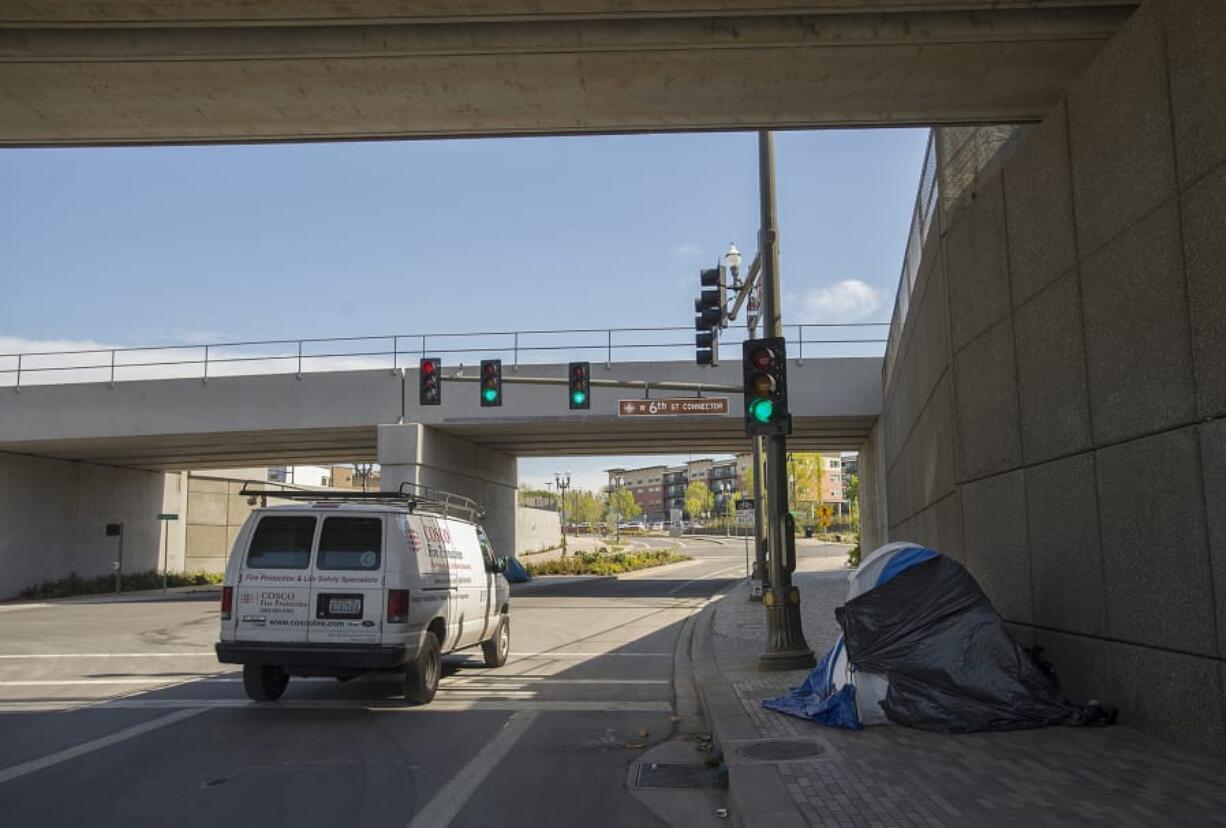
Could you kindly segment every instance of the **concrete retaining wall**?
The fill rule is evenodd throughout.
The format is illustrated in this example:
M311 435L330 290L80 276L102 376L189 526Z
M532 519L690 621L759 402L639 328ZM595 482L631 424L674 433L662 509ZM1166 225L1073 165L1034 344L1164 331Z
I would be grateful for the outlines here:
M1100 698L1120 706L1123 722L1221 752L1226 742L1226 288L1226 25L1219 0L1149 0L1038 128L1001 167L985 171L929 238L882 420L890 539L920 541L964 561L1023 642L1044 645L1071 695Z
M239 493L246 479L263 479L267 477L266 470L260 469L242 475L238 469L231 475L187 473L187 482L185 571L223 572L238 532L253 508Z
M520 506L516 511L515 551L517 555L550 547L560 544L561 530L558 512L554 511Z
M60 578L75 572L84 578L111 573L118 546L117 539L104 536L106 523L124 522L124 571L144 571L161 568L162 526L155 515L166 512L183 514L183 476L11 454L0 454L0 572L0 598L12 597L25 587L41 581ZM170 571L182 570L185 527L183 519L169 523L168 550Z

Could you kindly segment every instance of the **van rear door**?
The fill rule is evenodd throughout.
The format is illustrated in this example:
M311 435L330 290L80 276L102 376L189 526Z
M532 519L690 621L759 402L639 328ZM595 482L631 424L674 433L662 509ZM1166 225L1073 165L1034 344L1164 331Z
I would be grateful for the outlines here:
M308 514L264 514L259 517L240 567L233 607L236 623L235 639L239 641L263 641L296 642L306 641L310 616L308 612L310 594L311 554L317 527L316 516Z
M377 643L381 638L385 599L384 588L385 549L384 544L384 518L382 514L366 512L323 516L314 565L310 603L311 621L307 640L313 643Z

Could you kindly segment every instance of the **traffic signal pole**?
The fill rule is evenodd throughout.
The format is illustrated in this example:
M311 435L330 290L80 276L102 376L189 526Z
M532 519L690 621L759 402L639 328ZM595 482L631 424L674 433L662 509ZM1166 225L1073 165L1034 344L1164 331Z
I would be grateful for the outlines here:
M765 649L759 660L759 668L765 670L801 669L815 666L814 654L805 641L801 620L799 591L792 585L791 572L795 565L787 551L794 547L794 538L785 538L788 509L786 453L786 434L773 434L766 437L766 472L770 587L763 597L766 614L766 636ZM783 336L775 197L774 146L772 133L763 129L759 134L759 174L761 213L759 249L762 253L762 289L764 296L764 337L779 337Z

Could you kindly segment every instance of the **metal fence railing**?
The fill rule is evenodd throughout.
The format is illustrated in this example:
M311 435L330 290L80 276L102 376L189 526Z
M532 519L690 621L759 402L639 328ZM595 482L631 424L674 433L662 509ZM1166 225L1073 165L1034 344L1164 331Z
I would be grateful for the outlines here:
M940 191L937 169L935 134L934 130L929 133L911 222L907 239L893 313L890 323L883 367L883 375L887 384L892 372L894 362L909 308L910 299L920 267L924 245L936 211L939 207Z
M935 217L939 226L949 226L947 218L954 208L974 186L983 171L994 163L1007 144L1023 139L1032 127L1025 125L1001 125L997 126L941 127L930 130L909 230L883 364L883 376L887 387L891 377L910 305L911 296L919 273L925 244Z
M324 371L415 368L420 357L441 357L447 365L489 358L502 358L505 370L515 371L522 365L583 359L612 366L616 362L694 359L694 328L687 326L409 334L250 341L222 343L63 350L0 354L0 385L20 389L24 386L104 381L111 383L140 379L197 378L205 381L222 376L304 373ZM783 326L791 355L801 363L807 358L843 356L881 356L888 323L797 323ZM747 337L743 328L731 327L721 332L720 340L728 360L739 359L739 345Z

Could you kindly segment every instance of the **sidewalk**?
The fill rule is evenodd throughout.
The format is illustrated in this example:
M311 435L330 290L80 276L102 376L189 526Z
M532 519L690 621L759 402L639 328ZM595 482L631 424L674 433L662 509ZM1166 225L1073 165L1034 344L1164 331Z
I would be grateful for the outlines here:
M1226 826L1226 763L1121 726L1102 728L1047 728L1017 732L956 735L933 733L890 725L855 732L828 728L761 708L760 699L780 695L803 681L808 671L762 673L755 667L765 634L763 605L748 600L748 584L742 583L705 610L694 639L697 680L714 736L721 745L729 771L729 805L741 825L922 826L1142 826L1169 825ZM846 571L797 572L806 639L819 660L840 633L832 611L846 599ZM748 759L740 751L764 740L789 740L819 752L807 759L769 762Z

